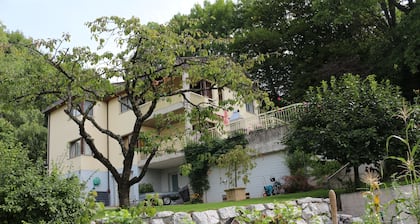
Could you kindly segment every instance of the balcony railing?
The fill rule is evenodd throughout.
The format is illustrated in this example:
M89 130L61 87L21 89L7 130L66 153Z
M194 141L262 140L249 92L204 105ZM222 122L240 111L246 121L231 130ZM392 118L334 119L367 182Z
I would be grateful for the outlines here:
M250 118L242 118L238 120L231 122L223 130L217 127L210 128L207 130L209 138L225 138L229 136L229 134L236 133L242 133L247 134L252 131L273 128L279 126L288 124L299 116L304 110L303 103L296 103L279 109L260 114L258 116ZM196 133L184 136L183 141L184 146L190 143L199 143L203 134L201 133Z
M304 104L300 103L295 104L280 108L279 109L260 114L259 116L251 118L243 118L233 122L224 127L224 130L222 130L217 127L209 128L207 133L210 138L224 138L228 137L231 133L240 133L249 134L249 132L257 130L273 128L279 126L288 124L299 116L300 113L304 112ZM176 142L171 144L177 149L181 149L187 145L193 143L198 143L201 141L202 133L193 133L193 134L182 136L184 137L174 141ZM165 153L164 153L156 156L156 160L160 161L174 157ZM140 156L140 160L144 161L146 159Z
M297 118L298 115L304 111L303 103L297 103L285 107L279 108L279 109L260 114L256 117L248 118L244 118L234 121L229 124L229 133L248 133L251 131L266 129L288 124L292 121Z

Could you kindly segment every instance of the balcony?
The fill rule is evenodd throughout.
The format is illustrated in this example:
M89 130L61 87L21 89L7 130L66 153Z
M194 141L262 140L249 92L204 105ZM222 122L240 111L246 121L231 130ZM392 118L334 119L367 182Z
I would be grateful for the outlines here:
M296 119L298 115L304 111L303 103L297 103L285 107L279 108L279 109L260 114L255 117L244 119L240 119L230 122L228 129L229 133L242 133L247 134L252 131L271 128L276 127L281 125L285 125L289 124L292 120Z
M304 112L304 103L298 103L260 114L257 116L244 119L244 118L239 119L232 122L220 129L216 127L208 129L209 135L213 138L225 138L231 134L238 133L248 134L253 131L272 128L282 125L286 125L296 118L300 113ZM180 151L186 144L199 142L201 137L202 137L200 133L196 133L188 136L184 135L183 139L178 139L170 143L175 152L171 153L162 153L155 156L150 165L151 168L157 168L161 169L179 166L184 162L184 155L182 151ZM189 99L194 103L199 103L211 105L212 101L208 98L192 92ZM161 111L157 111L157 113L162 113L162 110L169 111L168 108L175 108L172 106L165 108L161 108ZM140 164L143 164L147 158L140 158ZM185 107L183 106L177 110L184 112ZM152 119L148 122L152 122Z

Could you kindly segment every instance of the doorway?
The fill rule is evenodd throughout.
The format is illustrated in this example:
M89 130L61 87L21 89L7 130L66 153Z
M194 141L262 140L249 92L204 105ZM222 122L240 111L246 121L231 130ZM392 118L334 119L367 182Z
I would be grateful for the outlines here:
M178 178L178 174L176 173L172 174L170 174L169 183L170 181L170 190L174 192L175 192L179 191Z

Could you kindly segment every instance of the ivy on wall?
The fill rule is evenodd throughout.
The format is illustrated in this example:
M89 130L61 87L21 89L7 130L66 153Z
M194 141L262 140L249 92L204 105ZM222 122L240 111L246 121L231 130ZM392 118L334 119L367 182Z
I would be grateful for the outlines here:
M188 175L192 189L198 197L193 198L193 202L201 202L203 193L209 189L210 187L208 179L208 171L215 163L218 157L232 149L237 145L245 146L248 142L243 134L237 134L239 135L232 136L226 139L220 139L216 138L208 140L204 142L198 143L191 143L187 145L184 149L184 151L186 162L181 168L183 174Z

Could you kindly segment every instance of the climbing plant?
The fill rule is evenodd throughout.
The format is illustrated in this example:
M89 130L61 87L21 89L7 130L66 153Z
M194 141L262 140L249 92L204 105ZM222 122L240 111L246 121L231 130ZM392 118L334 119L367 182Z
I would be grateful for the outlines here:
M239 134L225 139L221 139L215 138L199 143L191 143L187 145L184 149L186 163L181 167L181 171L183 175L188 175L192 189L199 196L196 200L196 202L201 202L202 194L210 188L208 177L208 171L215 163L218 158L232 149L239 145L245 146L248 143L243 134Z

